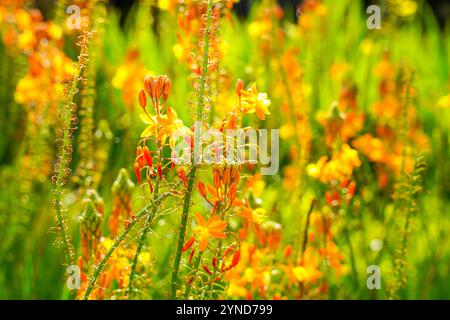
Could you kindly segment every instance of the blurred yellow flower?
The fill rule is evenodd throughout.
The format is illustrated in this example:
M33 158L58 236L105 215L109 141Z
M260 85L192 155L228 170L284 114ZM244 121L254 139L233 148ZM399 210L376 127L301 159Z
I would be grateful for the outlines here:
M257 89L256 84L253 84L249 90L241 90L241 111L245 114L255 113L259 119L264 120L266 115L270 115L269 108L271 102L268 98L266 93L259 93Z

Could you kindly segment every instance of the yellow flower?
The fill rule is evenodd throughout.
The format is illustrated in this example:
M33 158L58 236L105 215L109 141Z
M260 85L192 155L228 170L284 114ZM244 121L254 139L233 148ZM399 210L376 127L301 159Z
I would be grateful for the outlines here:
M269 108L271 102L268 98L266 93L259 93L257 89L256 84L253 84L249 90L241 90L241 111L245 114L255 113L259 119L264 120L266 115L270 115Z
M322 156L316 164L309 164L307 168L308 174L314 178L318 179L325 184L334 180L342 181L351 177L353 173L354 168L358 167L362 164L358 156L358 152L350 147L349 145L343 144L340 150L333 155L329 162L327 156Z
M154 137L163 144L166 142L167 138L172 137L173 133L177 130L186 130L181 120L177 118L177 113L168 106L166 114L161 115L149 116L148 114L144 113L140 115L142 121L148 125L146 129L141 133L141 138L153 136Z

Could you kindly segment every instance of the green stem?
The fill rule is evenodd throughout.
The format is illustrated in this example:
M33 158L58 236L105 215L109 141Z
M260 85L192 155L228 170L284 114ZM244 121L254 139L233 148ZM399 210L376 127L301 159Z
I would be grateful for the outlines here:
M56 222L62 239L66 257L66 265L73 265L73 249L68 236L66 233L62 204L61 200L66 177L66 171L68 167L72 150L72 134L71 130L73 112L72 108L74 97L78 89L78 84L82 70L84 66L84 61L88 55L87 43L89 36L85 34L82 43L78 62L72 82L67 94L66 100L61 110L61 113L63 121L63 132L62 145L60 148L59 162L57 167L57 171L54 192L54 204L56 212Z
M156 213L156 205L152 210L151 214L148 217L145 223L144 229L143 229L141 234L138 240L138 244L137 249L132 262L128 288L127 287L127 292L132 289L132 282L136 272L137 262L138 264L138 258L140 254L149 229L150 229L150 224L152 219ZM153 201L155 201L159 194L160 179L158 175L156 182L155 188L153 196ZM159 161L161 161L161 154L160 152Z
M103 258L98 265L90 279L88 286L83 296L83 300L87 300L100 274L106 263L112 254L117 248L128 234L130 231L142 217L146 215L148 211L154 208L163 201L166 197L170 195L170 191L161 195L154 201L148 204L137 213L136 217L130 224L115 241L109 250L108 250ZM151 213L147 220L152 220L153 216Z
M192 273L192 278L196 278L195 277L198 271L199 266L203 252L201 251L199 251L199 252L196 259L194 266L193 275ZM184 299L188 299L190 291L192 287L191 285L186 285L184 296Z
M181 259L182 249L184 242L187 222L189 214L191 199L197 168L193 162L193 166L189 174L186 193L184 200L181 222L178 238L177 249L173 269L171 283L171 294L172 298L176 298L176 293L179 267ZM206 84L206 76L208 69L209 38L212 13L212 0L208 0L207 9L207 17L204 35L204 45L202 69L197 106L197 121L201 121L203 117L203 102ZM200 127L195 132L194 142L195 146L194 150L198 150L200 142ZM193 159L195 163L195 155Z

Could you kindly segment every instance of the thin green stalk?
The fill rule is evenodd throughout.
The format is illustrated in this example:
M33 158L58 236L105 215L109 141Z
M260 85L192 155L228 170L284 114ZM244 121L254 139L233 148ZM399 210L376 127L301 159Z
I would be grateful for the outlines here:
M193 160L193 166L188 177L188 183L186 193L184 200L181 222L178 239L177 248L173 269L171 283L171 294L172 298L176 298L176 291L178 279L178 272L181 259L182 249L184 242L187 222L189 214L191 199L197 168ZM206 84L206 77L208 70L209 38L212 13L212 0L208 0L207 9L207 17L204 36L204 45L202 69L197 106L197 121L201 121L203 117L203 102ZM200 142L200 127L195 132L194 142L195 146L194 150L198 150Z
M63 120L62 129L63 131L62 144L60 148L59 161L56 168L56 177L54 190L54 205L56 212L56 221L62 240L66 258L66 264L69 265L73 264L73 248L68 235L67 236L63 212L62 201L61 200L66 177L66 172L69 165L72 152L72 125L74 97L78 91L78 85L84 65L88 55L88 49L87 47L90 36L91 35L87 32L82 35L80 43L81 50L76 67L74 76L66 95L66 100L61 109L61 115Z
M88 286L83 296L83 300L87 300L100 274L106 263L112 254L118 247L138 221L144 216L148 213L148 211L154 208L162 202L166 197L170 195L170 191L161 195L155 200L149 203L136 214L137 219L134 219L130 224L115 241L98 265L90 279ZM147 220L152 220L155 214L150 214ZM152 211L153 213L157 211Z
M132 262L130 275L129 279L129 283L128 287L126 291L129 292L132 288L132 282L136 272L137 262L138 264L138 258L140 254L149 229L150 229L150 224L152 219L156 213L156 207L154 207L151 213L146 220L144 228L138 240L138 244L137 249ZM155 186L155 189L153 195L153 201L155 201L159 194L160 179L158 175ZM160 154L159 161L161 161L161 152Z
M201 251L199 251L199 252L196 259L194 266L193 275L192 273L192 278L194 279L198 271L199 266L203 252ZM186 285L184 296L184 299L188 299L190 291L192 287L191 285Z

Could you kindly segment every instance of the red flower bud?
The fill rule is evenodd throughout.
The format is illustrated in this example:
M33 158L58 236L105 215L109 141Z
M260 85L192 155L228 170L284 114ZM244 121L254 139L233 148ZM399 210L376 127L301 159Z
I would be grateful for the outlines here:
M192 235L189 240L185 243L182 249L182 252L184 252L190 249L192 246L195 240L195 239Z
M141 182L141 175L139 166L137 162L134 163L134 168L136 176L137 176L138 184L142 183Z
M205 186L203 182L199 181L197 185L199 191L201 195L205 198L206 198L206 194L207 195Z
M144 158L147 163L149 167L152 167L152 159L150 151L148 147L146 146L144 146L143 150L143 154Z
M219 188L221 184L219 172L215 170L213 174L213 181L215 188Z
M206 265L203 265L203 269L209 274L212 275L213 274Z

